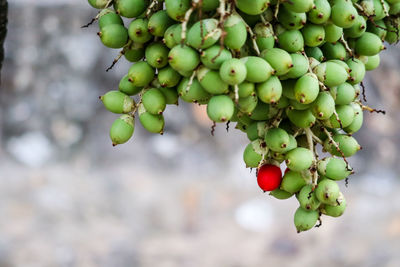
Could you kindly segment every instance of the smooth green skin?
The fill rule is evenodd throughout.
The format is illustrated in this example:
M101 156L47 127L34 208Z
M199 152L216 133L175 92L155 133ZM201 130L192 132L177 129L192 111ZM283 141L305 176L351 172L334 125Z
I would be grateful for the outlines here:
M229 48L235 50L237 50L241 48L245 44L247 37L247 30L245 24L240 16L236 15L231 15L225 20L224 25L224 30L226 34L224 41L224 45Z
M343 129L349 134L352 134L360 130L363 124L363 111L359 104L354 103L350 103L353 108L355 112L355 116L352 123L348 126Z
M139 115L139 119L143 127L148 131L152 133L157 133L162 134L163 132L164 127L165 123L163 115L154 115L148 112L144 112L140 114Z
M307 12L311 10L314 4L314 1L312 0L293 0L289 3L287 2L283 2L283 5L289 10L296 13L303 13Z
M380 64L380 57L378 53L377 55L373 56L369 56L367 62L365 63L365 67L366 71L370 71L376 69Z
M375 10L375 15L374 19L378 20L377 21L382 19L387 16L386 15L384 11L384 9L380 0L373 0L373 5ZM384 3L386 10L389 10L390 8L389 4L385 1L384 2Z
M306 14L304 13L295 13L288 10L283 6L280 6L279 12L278 15L278 20L286 29L291 30L298 30L302 28L306 24L307 18Z
M190 8L191 4L191 1L189 0L165 0L165 4L166 10L169 16L173 19L177 21L183 21L185 16L186 11Z
M305 210L317 210L319 207L321 203L320 202L315 195L315 193L313 191L313 186L311 185L305 185L300 191L297 196L297 198L300 204L300 207L304 209Z
M254 27L253 31L256 36L256 42L260 50L260 51L273 48L275 44L275 41L273 33L270 27L267 26L262 23L257 23Z
M242 83L245 79L247 75L247 70L245 65L241 60L234 58L227 60L222 64L219 72L221 77L223 81L230 85L236 85Z
M162 114L166 107L166 101L164 95L161 93L159 89L153 88L144 92L142 96L142 101L143 105L147 112L148 112L154 115L161 114Z
M158 75L157 77L159 82L162 87L172 87L177 86L181 78L180 74L171 67L170 66L166 66L168 67L163 68L158 71Z
M335 114L334 114L326 121L324 121L324 125L331 128L344 128L348 126L353 122L355 115L354 109L349 105L340 105L336 106L336 111L341 122L341 124L339 123Z
M236 7L243 12L250 15L258 15L264 12L269 6L269 4L270 0L236 0Z
M258 139L257 139L248 144L245 149L243 155L243 159L245 163L247 168L254 168L258 167L259 164L263 157L262 154L265 153L265 149L262 148L262 140Z
M137 43L132 43L129 47L124 53L124 57L130 62L137 62L141 60L144 56L145 54L145 50L143 46L143 44Z
M343 33L343 28L339 27L332 23L326 23L328 24L324 25L325 33L325 41L327 42L334 43L338 41L342 35Z
M340 42L332 43L326 42L321 48L326 59L331 60L337 59L340 60L345 60L347 56L347 53L345 47Z
M258 101L258 103L255 109L250 117L252 120L259 121L264 121L273 117L276 113L269 105L261 101Z
M274 105L274 107L279 109L283 109L289 106L290 105L290 101L287 97L283 96L282 95L278 102Z
M158 69L162 68L168 64L168 56L169 50L165 45L160 42L150 43L146 48L145 53L145 55L147 63L153 67Z
M270 128L266 133L265 137L265 141L267 145L267 147L273 151L278 152L284 152L285 150L288 146L290 141L289 134L284 130L280 128Z
M342 154L346 157L350 157L357 153L361 148L357 141L354 137L343 134L336 134L333 136L333 140L337 143L338 143L339 149L344 153ZM324 149L333 155L338 156L342 156L342 155L336 148L332 143L331 145L328 138L324 143Z
M234 113L234 104L231 98L225 95L220 95L218 96L213 96L209 101L207 107L207 113L210 119L215 122L225 122L230 120Z
M249 126L255 121L253 120L246 114L239 111L236 114L236 116L240 122L247 126ZM236 108L235 106L235 110L239 110Z
M290 151L296 148L297 148L297 142L296 138L292 135L289 135L289 144L286 148L284 152L285 152L285 153Z
M253 56L248 56L250 57L245 57L240 60L245 64L247 72L246 79L246 81L254 83L259 83L267 81L271 76L273 72L273 70L269 63L263 59L259 57Z
M315 123L316 118L313 115L310 109L302 110L298 110L287 108L286 113L290 121L296 126L301 128L305 128L313 126Z
M254 83L244 82L238 86L239 88L239 97L242 98L248 97L252 95L256 95L255 90L255 85Z
M305 50L307 56L316 59L317 61L321 61L324 60L324 55L322 51L319 47L306 47Z
M98 34L100 37L101 42L106 46L106 47L115 49L122 48L128 41L128 32L126 28L122 25L118 24L111 24L101 28L101 30Z
M315 75L311 73L307 73L297 80L297 81L294 88L294 92L296 100L300 103L305 104L309 104L313 102L318 96L319 92L319 84L318 80Z
M218 9L219 4L219 0L204 0L202 1L202 5L201 7L203 11L212 11L216 9L217 7Z
M119 14L124 17L129 18L133 18L138 16L142 14L146 9L148 4L148 0L114 0L114 8L118 14Z
M343 83L343 84L336 87L335 97L335 101L336 105L347 105L351 103L355 98L356 97L356 93L354 88L351 84L347 83Z
M174 29L173 33L173 37L176 44L182 44L182 24L174 24L177 25ZM190 29L191 25L191 24L192 23L188 22L187 28Z
M187 92L187 87L189 80L189 78L183 78L179 84L178 89L178 93L181 98L186 102L201 102L210 99L211 95L202 87L197 79L194 79L192 85L190 86L188 91Z
M179 97L177 91L175 87L162 87L164 88L159 88L160 92L163 93L163 94L165 98L166 104L174 104L178 105L178 101Z
M351 69L349 81L352 84L356 84L360 83L364 79L366 72L365 66L363 62L361 60L357 59L351 59L346 62L350 69Z
M106 26L110 25L115 24L123 25L123 21L119 15L117 15L114 11L107 9L106 8L106 12L103 14L100 13L100 17L98 21L99 28L101 29Z
M333 217L339 217L344 214L347 204L346 200L342 194L340 193L338 200L340 203L340 205L334 206L329 205L325 205L320 209L323 214Z
M319 216L319 215L318 211L309 211L302 209L304 208L299 207L296 211L294 217L294 222L297 232L298 233L309 230L314 227L314 226L318 220Z
M327 61L316 66L313 70L313 71L317 76L319 80L329 87L333 87L338 86L342 84L347 80L349 75L348 74L346 70L340 65L334 62Z
M357 38L364 34L367 28L367 24L366 19L362 16L358 16L356 19L356 21L353 26L349 28L344 30L344 34L346 38Z
M289 53L282 49L278 48L273 48L271 49L263 50L260 56L268 62L276 72L275 75L279 76L283 75L289 72L289 71L293 66L292 58L291 57Z
M120 91L130 96L138 94L142 89L141 87L137 87L132 84L129 80L129 76L127 75L126 75L120 80L119 87L119 91Z
M130 24L128 28L128 30L129 38L136 43L140 43L143 44L149 41L152 37L152 36L148 31L147 24L148 26L148 20L146 19L134 19Z
M301 77L302 76L308 72L309 63L305 57L303 55L299 54L290 54L292 59L293 66L286 75L282 76L281 75L281 79L285 77L286 78L292 79Z
M173 48L170 51L168 55L168 61L171 67L178 71L192 71L197 67L200 62L199 53L198 55L197 51L190 47L185 45L185 46L178 45Z
M326 0L314 0L314 2L315 8L311 9L308 13L307 17L309 21L315 24L323 24L328 21L329 18L331 14L331 7L328 1Z
M100 98L107 110L114 113L119 114L128 113L133 110L135 103L133 99L132 99L127 95L119 91L109 91L104 95L100 97Z
M335 110L335 102L332 96L327 92L320 92L317 98L312 105L311 111L316 118L320 120L325 120L331 117L333 114Z
M155 75L155 70L146 62L142 61L134 64L130 67L128 74L130 80L134 86L141 87L147 86L153 79Z
M258 102L258 97L256 96L251 95L251 96L243 98L240 98L237 105L239 110L244 113L246 113L249 115L251 115L253 111L256 107Z
M328 179L326 179L319 182L318 185L315 190L315 194L318 200L322 203L334 206L338 205L337 204L337 200L339 196L340 190L338 185L335 181Z
M296 100L289 100L290 107L295 109L296 110L305 110L311 108L311 103L309 104L302 104L300 103Z
M357 11L351 2L347 1L338 1L332 6L331 13L331 19L335 25L345 29L351 27L356 23L358 15Z
M221 35L221 31L215 31L218 27L218 20L214 19L203 19L203 20L196 22L190 29L187 34L187 43L194 48L199 49L205 49L215 44L219 39ZM206 35L209 37L205 40ZM211 32L215 32L214 33L210 35Z
M225 47L220 53L220 47L219 45L215 45L207 49L202 52L200 58L202 63L208 68L212 69L217 70L221 67L222 63L233 58L230 52Z
M108 0L88 0L88 3L93 7L97 9L101 9L106 8L106 6L108 2Z
M302 187L306 185L306 182L301 173L290 170L284 174L281 185L281 189L285 191L293 194L301 190Z
M268 80L262 83L256 84L257 95L262 102L269 104L278 102L282 95L282 85L279 79L275 76L271 76Z
M379 37L382 41L385 39L387 32L385 22L382 20L378 21L374 21L374 23L380 27L375 26L371 21L368 21L367 24L367 31L373 33ZM399 11L400 9L400 3L399 5ZM390 10L391 12L392 10L392 6ZM386 29L381 29L384 28ZM381 27L383 28L380 28Z
M197 72L197 77L201 85L205 90L211 94L215 95L224 94L229 92L229 85L222 80L220 76L218 71L208 69L208 68L202 66Z
M390 5L390 7L389 14L392 15L399 15L400 13L400 2L396 2L398 3L394 3ZM388 2L390 2L389 0Z
M282 87L282 95L286 97L291 100L296 100L294 93L294 89L295 83L298 81L295 79L288 79L290 80L281 81Z
M334 60L330 60L328 61L333 62L340 65L341 66L345 69L347 73L351 73L349 72L351 71L348 65L344 61L336 59L332 59Z
M278 36L279 47L291 53L302 51L304 47L304 40L303 36L299 30L287 30L289 31L285 31L279 35Z
M357 54L362 55L369 56L373 56L377 54L382 50L384 49L384 47L380 38L376 35L372 33L366 32L361 36L361 37L357 39L355 46L355 50Z
M179 44L179 43L175 41L174 35L175 33L175 29L181 25L179 24L174 24L167 28L167 29L164 34L163 42L167 47L171 49L175 46Z
M122 116L114 121L110 129L110 130L109 134L112 141L113 146L120 144L126 143L132 136L134 132L134 118L130 115L122 115Z
M252 122L247 128L246 132L247 136L250 141L253 141L257 139L264 138L267 130L267 123L265 122Z
M324 42L325 38L325 30L323 26L322 25L308 24L303 27L301 31L303 35L305 45L309 46L310 47L316 47L320 45Z
M328 177L329 179L336 180L342 180L349 176L351 173L351 171L347 170L347 165L345 161L341 158L338 158L328 157L323 159L318 162L318 172L322 175Z
M153 14L149 19L148 26L148 30L152 35L160 37L163 37L168 27L174 24L174 20L173 20L168 16L167 11L163 10L160 10Z
M299 147L289 151L286 155L286 164L289 169L295 171L299 172L307 169L311 167L314 158L313 153L313 152L308 149L300 147Z
M268 194L276 198L281 200L288 199L293 196L293 194L280 189L276 189L272 191Z

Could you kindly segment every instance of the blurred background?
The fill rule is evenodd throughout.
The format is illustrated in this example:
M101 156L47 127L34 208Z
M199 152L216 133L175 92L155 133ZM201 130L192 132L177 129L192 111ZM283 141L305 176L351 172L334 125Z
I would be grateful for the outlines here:
M121 60L111 72L104 72L119 51L104 48L96 36L97 26L81 29L97 13L83 0L10 0L9 30L6 42L6 58L3 66L0 102L0 266L49 267L55 266L160 267L188 267L323 266L400 266L400 143L400 47L390 47L381 54L382 65L366 77L368 105L388 111L386 115L366 114L364 127L356 136L363 148L351 161L357 173L350 178L348 189L342 184L349 208L340 219L323 217L322 227L297 235L292 218L297 205L295 198L281 202L259 191L255 177L242 163L242 152L247 143L247 137L233 126L227 135L224 124L217 127L215 138L210 135L211 122L207 119L203 108L183 103L169 107L165 113L166 127L164 136L147 134L137 122L134 137L128 144L112 148L108 133L109 127L116 116L106 111L96 97L111 89L116 89L120 78L128 71L129 64Z

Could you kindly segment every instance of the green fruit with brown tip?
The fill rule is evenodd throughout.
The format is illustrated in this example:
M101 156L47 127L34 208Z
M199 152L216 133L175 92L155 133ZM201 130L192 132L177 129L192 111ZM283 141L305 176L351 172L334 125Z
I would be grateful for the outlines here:
M124 53L124 57L130 62L135 62L139 61L143 58L145 54L145 50L143 44L137 43L132 43L126 50Z
M286 164L289 169L295 171L299 172L307 169L311 167L314 157L313 152L308 149L300 147L299 147L289 151L286 155Z
M114 113L120 114L124 113L128 113L132 111L135 105L135 104L134 100L127 95L119 91L109 91L104 95L100 97L100 99L103 103L107 110Z
M301 190L301 188L307 184L306 182L310 177L299 172L297 172L290 170L291 171L287 171L283 177L281 185L281 189L293 194L296 193Z
M253 141L257 139L264 138L267 130L268 128L268 126L266 122L252 122L247 128L246 133L249 140Z
M164 124L165 124L163 115L155 115L148 112L146 110L143 105L144 104L140 104L138 109L139 119L143 127L148 131L152 133L156 133L163 134Z
M271 49L263 50L260 56L267 61L276 72L275 75L279 76L283 75L289 72L289 71L293 66L292 58L291 57L289 53L282 49L277 48L273 48Z
M186 102L200 102L207 101L210 99L211 95L202 87L197 79L194 79L191 85L189 86L188 87L190 79L188 78L183 78L179 84L178 86L178 90L177 90L180 97Z
M302 13L310 11L313 7L314 5L314 1L312 0L293 0L290 2L283 2L283 5L289 10L296 13Z
M345 28L349 28L353 26L356 22L357 21L358 13L351 1L345 0L341 1L336 1L331 10L331 19L335 25L345 29Z
M275 76L271 76L268 80L262 83L256 84L257 94L259 98L259 99L265 103L269 104L278 102L281 97L282 93L282 86L280 80Z
M290 107L286 109L286 113L290 121L296 126L302 128L307 128L313 126L315 123L316 118L315 118L310 109L303 110L299 110L291 109Z
M181 78L180 74L171 67L169 66L166 67L161 69L158 72L157 78L162 88L163 87L172 87L177 86Z
M139 43L143 44L149 41L152 37L152 36L148 31L148 20L146 19L134 19L130 24L128 28L129 39L130 38L135 43Z
M319 83L317 78L315 74L309 73L307 73L297 80L297 81L294 87L294 92L296 100L300 103L305 104L309 104L313 102L318 97L319 91Z
M197 77L200 83L205 90L210 93L215 95L224 94L228 92L229 90L229 85L222 80L218 72L214 70L212 70L202 66L197 71Z
M335 98L335 101L336 105L347 105L351 103L355 98L356 96L356 92L354 88L351 84L347 83L344 83L342 84L335 88L337 89L331 91L333 94Z
M280 48L281 48L291 53L302 51L304 47L304 40L303 36L299 30L288 30L278 35L278 40Z
M305 185L300 191L297 196L297 198L300 204L300 207L304 209L309 211L318 209L321 203L320 202L315 195L313 188L313 185L308 184L310 185Z
M134 86L141 87L147 86L154 78L155 74L155 70L146 62L141 61L143 62L138 62L132 65L129 70L128 74L129 78L129 80Z
M248 97L252 95L256 95L255 90L255 84L253 83L248 82L244 82L240 84L239 85L239 97L242 98Z
M160 10L150 16L148 23L148 31L154 36L163 37L165 33L169 26L170 26L175 22L168 16L167 11L163 10Z
M356 84L360 83L364 79L366 71L364 63L361 60L357 59L350 59L346 62L350 69L351 69L349 81L352 84Z
M338 119L334 113L329 119L330 120L324 121L325 125L330 128L344 128L348 126L353 122L355 115L354 109L349 105L340 105L336 106L336 111L338 115Z
M202 51L200 58L201 62L208 68L212 69L217 70L221 67L222 63L226 61L227 60L232 59L232 54L226 48L222 48L218 45L215 45L208 48L206 50Z
M260 51L273 48L275 44L275 40L274 35L272 28L262 23L257 23L254 28L253 30L255 35L256 35L256 42L260 50Z
M349 170L346 162L341 158L328 157L318 161L318 172L322 175L328 177L329 179L336 180L341 180L346 178L351 174L351 170Z
M126 143L132 136L134 131L134 118L130 115L122 115L122 116L114 121L110 129L110 137L112 141L113 146L120 144Z
M199 55L196 50L190 47L185 45L185 46L178 45L173 48L170 51L168 55L168 61L171 67L178 71L191 71L195 69L198 65L200 62Z
M294 222L297 232L298 233L309 230L314 227L314 226L317 222L319 218L319 214L318 211L308 211L300 207L296 210L294 217Z
M238 15L233 14L228 17L224 22L224 30L225 32L224 45L228 48L235 50L242 48L246 41L247 37L247 30L245 25L241 17Z
M168 56L169 50L165 45L160 42L156 42L151 44L150 44L146 47L145 54L147 63L153 67L158 69L162 68L168 64Z
M98 34L100 38L102 43L107 47L115 49L122 48L128 41L128 32L126 28L122 25L118 24L113 24L102 27Z
M337 143L339 148L342 153L339 152L333 143L331 143L329 139L326 139L324 143L324 149L333 155L338 156L343 156L348 157L352 156L358 152L361 148L360 146L354 137L343 134L336 134L334 135L333 136L333 140Z
M267 152L265 148L265 144L262 140L258 139L257 139L248 144L245 149L243 155L243 159L246 165L246 167L254 168L258 167L258 166L262 159L263 161L263 157Z
M325 31L324 27L320 25L311 24L307 24L301 29L304 39L304 44L310 47L315 47L320 45L324 42L325 38Z
M278 20L286 29L291 30L298 30L302 28L306 25L307 17L305 13L295 13L290 11L286 8L284 6L280 6L278 16Z
M309 64L308 60L302 55L300 54L292 53L294 54L290 54L290 55L292 59L293 66L286 75L282 76L281 75L281 80L283 77L291 79L298 78L302 76L308 72Z
M355 113L355 116L352 123L348 126L344 128L345 132L349 134L352 134L360 130L363 124L363 111L360 105L356 103L352 103L350 104L353 108Z
M165 32L164 35L163 42L167 47L171 49L175 46L179 44L180 43L176 42L174 37L175 33L175 29L181 25L179 24L174 24L170 26L169 26Z
M338 184L334 181L329 179L326 179L319 182L317 187L315 190L315 194L318 200L323 203L326 204L334 206L338 205L337 201L340 192Z
M179 97L177 91L175 87L161 87L163 88L159 88L159 90L164 96L166 104L174 104L178 105L178 101Z
M258 98L256 95L252 95L244 98L239 98L239 100L237 104L238 109L242 112L251 115L253 111L256 107L258 102Z
M347 206L347 202L342 193L339 193L338 201L340 204L335 206L327 205L323 205L320 209L321 213L332 217L339 217L344 214L345 210Z
M155 115L160 114L162 114L166 107L166 103L164 95L163 95L159 89L153 88L148 90L147 90L143 93L142 97L142 101L143 105L147 112L148 112Z
M148 5L149 4L147 0L114 0L114 8L117 13L124 17L129 18L133 18L138 16L142 14L146 9Z
M171 18L177 21L183 21L185 17L185 15L187 11L191 6L191 1L189 0L165 0L165 7L168 14Z
M347 56L347 52L345 48L340 42L332 43L327 42L322 46L322 50L324 55L326 59L331 60L336 59L341 60L345 60Z
M343 28L339 27L332 23L326 23L328 24L324 25L325 33L325 41L327 42L334 43L338 41L341 37L343 33Z
M311 111L316 118L320 120L325 120L331 117L333 114L335 110L335 102L332 96L327 92L320 92L317 98L312 105Z
M318 61L323 61L325 59L324 55L322 51L319 47L305 47L305 52L307 56L316 59Z
M384 49L384 45L383 45L381 40L378 36L374 34L369 32L365 32L361 37L357 39L355 46L355 50L357 54L362 55L369 56L373 56L377 54Z
M231 98L225 95L220 95L218 96L213 96L209 101L207 107L207 113L210 119L215 122L225 122L230 120L234 113L234 104Z
M130 96L138 94L142 89L141 87L137 87L132 84L129 80L129 76L127 75L126 75L120 80L119 87L119 91L120 91Z
M218 29L218 20L210 18L212 19L204 19L195 23L190 29L187 34L187 43L194 48L199 49L205 49L215 44L219 39L221 35L221 30Z
M313 23L316 24L323 24L328 21L329 18L331 14L331 7L328 1L326 0L314 0L314 5L315 7L310 10L307 15L308 20Z
M344 30L344 33L345 37L350 38L357 38L363 35L365 32L367 28L367 24L366 20L363 16L359 16L356 18L356 22L353 25L353 26Z
M286 131L280 128L271 128L266 132L265 139L268 148L276 152L284 152L289 145L290 140L289 135Z
M253 56L248 56L250 57L245 57L240 60L245 64L247 72L246 79L246 81L254 83L259 83L267 81L270 77L273 72L273 70L269 63L263 59L259 57Z
M365 62L365 67L366 71L370 71L375 69L379 66L380 62L380 58L379 54L372 56L368 56L368 59L366 63Z
M223 81L230 85L236 85L242 83L245 79L247 75L247 71L246 66L241 60L234 58L227 60L222 64L219 72L221 77Z
M108 25L115 24L123 25L123 22L120 16L110 9L103 9L99 14L98 24L100 29Z
M349 76L345 68L338 64L337 63L328 61L320 64L316 66L313 70L313 71L317 76L319 80L320 81L326 85L326 86L331 87L337 86L342 84L347 80Z

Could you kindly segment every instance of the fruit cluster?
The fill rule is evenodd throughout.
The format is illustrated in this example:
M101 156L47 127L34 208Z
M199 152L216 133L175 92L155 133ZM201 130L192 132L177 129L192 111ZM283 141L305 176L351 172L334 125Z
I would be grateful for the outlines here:
M110 134L113 145L125 143L130 139L134 131L134 123L136 115L145 129L152 133L163 133L164 123L163 112L168 104L178 104L178 99L207 106L207 114L214 123L236 122L236 128L246 133L250 142L244 151L244 161L249 168L257 168L259 187L279 199L286 199L296 195L300 205L293 218L298 232L311 229L317 222L322 214L335 217L342 215L346 207L346 201L339 189L337 181L345 179L353 172L346 159L356 153L361 147L352 135L361 128L363 121L363 110L377 111L365 105L365 99L361 99L362 83L366 71L375 69L380 63L379 53L384 49L383 41L394 43L399 41L400 0L172 0L88 0L93 7L101 9L97 17L101 42L107 47L122 50L113 65L123 56L130 62L135 62L119 83L119 90L111 91L100 97L108 111L123 115L112 124ZM317 147L320 143L326 157L319 157ZM279 166L284 162L287 168L283 177ZM126 27L121 17L132 19ZM131 97L137 95L136 101Z

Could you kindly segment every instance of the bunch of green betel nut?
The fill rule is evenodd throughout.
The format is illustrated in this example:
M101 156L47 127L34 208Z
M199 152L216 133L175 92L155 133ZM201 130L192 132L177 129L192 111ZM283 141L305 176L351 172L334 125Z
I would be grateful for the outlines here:
M279 199L286 199L296 195L300 205L294 217L296 227L299 232L311 229L317 222L322 214L335 217L342 215L346 207L346 201L336 182L345 179L354 172L345 159L354 155L361 147L352 135L362 127L364 110L375 111L366 105L360 93L365 72L377 68L380 62L379 53L385 49L383 42L394 43L399 41L400 9L400 0L331 0L163 0L89 0L89 4L100 10L97 17L101 42L107 47L121 50L120 56L133 63L129 71L120 81L118 90L110 91L100 97L105 107L113 113L122 114L111 126L110 135L113 145L126 143L133 134L136 117L148 132L162 134L164 127L163 113L168 104L178 104L179 98L185 101L207 106L207 115L213 123L236 122L236 128L247 134L250 142L244 151L243 157L247 168L259 168L266 164L279 165L285 161L287 168L280 185L269 194ZM319 143L327 154L319 157L317 147Z

